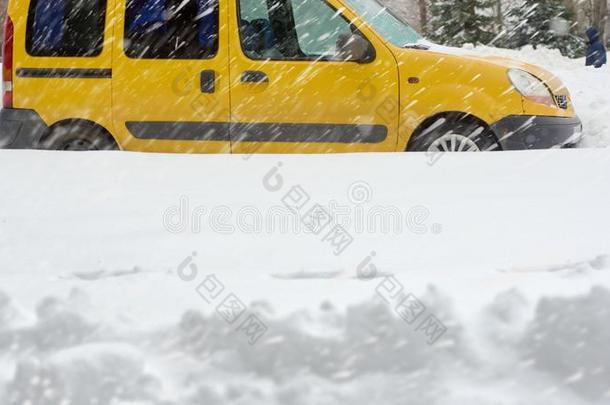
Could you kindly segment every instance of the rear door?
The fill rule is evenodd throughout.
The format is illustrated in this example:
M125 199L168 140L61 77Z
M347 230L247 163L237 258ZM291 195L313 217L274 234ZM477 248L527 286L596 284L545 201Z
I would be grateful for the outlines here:
M112 97L114 130L123 149L160 152L230 153L229 124L229 84L227 20L226 2L217 0L118 0L113 61Z
M111 42L112 34L112 9L113 1L101 0L12 0L9 5L9 12L15 26L14 49L14 108L34 109L48 125L67 119L89 120L110 129L111 125L111 88L110 71L112 56Z

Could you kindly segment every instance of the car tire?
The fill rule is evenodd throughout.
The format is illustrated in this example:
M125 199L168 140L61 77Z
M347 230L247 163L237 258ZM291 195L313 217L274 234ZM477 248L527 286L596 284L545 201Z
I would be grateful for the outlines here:
M90 151L113 150L119 150L115 141L103 129L90 125L86 125L78 124L74 125L59 126L52 129L50 134L45 139L42 143L42 149L60 151Z
M443 117L439 118L414 135L409 142L407 150L433 153L452 152L474 152L498 150L499 146L495 136L489 128L482 123L462 115L463 116Z

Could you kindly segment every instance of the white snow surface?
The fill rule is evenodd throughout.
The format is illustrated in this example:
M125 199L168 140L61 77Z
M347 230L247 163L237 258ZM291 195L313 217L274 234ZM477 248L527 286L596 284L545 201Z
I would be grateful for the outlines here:
M610 149L599 149L445 155L432 166L426 154L380 154L309 156L205 156L122 153L62 153L27 151L0 151L0 400L1 404L505 404L607 404L610 400L610 215ZM270 208L278 205L295 184L310 195L308 206L334 204L352 210L354 220L345 226L355 241L338 257L320 234L252 228L257 211L265 224ZM396 280L425 306L448 330L432 345L416 322L409 324L376 292L386 280ZM196 288L212 274L247 307L246 315L231 325L215 310L220 301L205 302ZM358 231L358 208L374 223L379 207L397 209L406 224L398 234L379 228ZM268 330L253 346L238 328L247 314L257 314ZM360 265L373 252L377 278L358 278ZM188 203L188 220L175 216L181 198ZM194 269L197 275L191 282L180 279Z
M474 52L501 54L539 64L558 74L569 87L585 127L584 149L444 155L437 161L422 153L309 156L206 156L123 153L62 153L0 150L0 405L40 405L343 404L510 405L538 403L548 405L597 405L610 404L610 148L608 122L607 70L584 69L584 63L563 58L553 51L525 49L519 52L477 47ZM281 210L287 193L298 185L310 197L300 215L316 204L327 208L334 222L342 222L354 241L338 256L323 235L306 232L290 212ZM231 292L246 308L240 318L229 324L216 309ZM267 331L252 346L240 326L253 313L265 324ZM407 295L426 307L421 317L402 320L397 306ZM447 329L432 345L421 323L433 314ZM213 278L226 288L215 298L202 298L201 283ZM402 284L401 292L391 297L386 288L390 280Z

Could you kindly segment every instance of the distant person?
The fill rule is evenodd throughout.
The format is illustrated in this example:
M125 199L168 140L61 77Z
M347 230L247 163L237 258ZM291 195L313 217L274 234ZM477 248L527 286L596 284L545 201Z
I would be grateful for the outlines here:
M586 59L586 66L593 66L596 68L600 68L607 63L606 50L603 43L601 41L599 31L595 28L591 26L586 32L589 42Z

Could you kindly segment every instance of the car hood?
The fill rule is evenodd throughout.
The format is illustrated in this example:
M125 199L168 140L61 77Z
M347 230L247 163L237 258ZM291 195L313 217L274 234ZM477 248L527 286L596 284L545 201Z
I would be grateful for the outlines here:
M485 55L477 54L476 51L462 48L457 48L439 45L426 41L421 41L420 44L428 48L426 52L432 52L450 56L458 57L471 60L475 63L484 62L498 66L507 69L520 69L526 71L542 80L555 95L569 95L567 88L559 78L549 71L539 66L506 57L490 55Z

